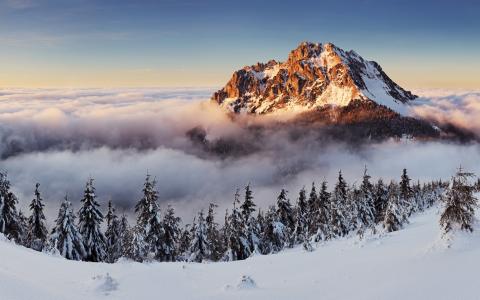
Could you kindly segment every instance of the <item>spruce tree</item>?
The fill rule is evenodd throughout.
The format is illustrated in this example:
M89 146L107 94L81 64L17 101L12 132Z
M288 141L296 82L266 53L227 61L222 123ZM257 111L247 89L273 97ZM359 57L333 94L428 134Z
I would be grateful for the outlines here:
M399 186L399 195L401 203L404 204L404 208L407 213L409 217L415 210L416 209L415 204L413 200L413 193L412 189L410 185L410 179L407 173L407 171L404 167L402 174L401 179Z
M295 210L296 215L295 220L295 225L294 234L295 244L301 244L308 241L308 235L309 237L308 230L308 205L307 203L305 187L300 190Z
M181 232L179 225L180 221L179 217L175 216L175 212L173 207L169 206L168 207L164 217L162 226L163 228L163 236L162 240L163 244L161 255L160 257L161 261L170 261L172 262L177 260L178 252L178 248L177 248L179 236L180 236Z
M93 185L93 179L91 178L87 181L82 201L82 205L79 211L79 230L83 238L83 241L86 252L85 261L102 262L106 256L106 243L105 238L100 228L101 224L103 221L103 216L99 209L99 205L96 199L95 189Z
M375 219L375 223L378 224L382 222L385 218L385 213L388 201L388 191L382 179L379 179L376 185L375 186L374 197Z
M280 230L284 231L279 235L283 235L283 242L286 247L292 247L294 241L292 236L294 231L294 226L295 226L294 222L293 211L290 201L287 196L288 191L282 189L277 199L276 221L278 222L276 225L276 230Z
M106 259L105 257L106 262L113 263L119 258L121 257L122 253L121 222L118 220L118 216L115 213L115 209L113 206L111 200L108 203L108 211L105 217L107 222L107 228L105 233L106 243Z
M249 252L252 253L256 251L258 247L259 241L259 229L253 214L255 210L255 205L253 201L253 193L250 187L249 183L245 188L245 193L244 202L241 204L240 209L242 217L242 228L247 239L249 247Z
M383 226L387 232L392 232L401 229L404 223L407 222L407 212L404 207L404 204L400 196L399 186L394 182L392 181L388 188L388 200L384 218Z
M253 193L250 187L249 183L245 188L245 194L244 201L241 205L240 208L242 216L244 220L244 223L248 221L255 210L255 204L253 201Z
M318 198L318 202L319 204L317 216L316 225L317 230L315 234L315 241L317 242L321 240L326 240L331 238L331 231L329 223L330 223L330 210L331 212L330 201L331 195L328 191L327 182L323 180L321 187Z
M262 254L276 253L284 249L286 242L284 241L288 240L287 230L284 224L279 221L278 217L277 212L274 206L270 206L265 215L265 224L264 229L262 233L261 243L262 247Z
M374 195L373 186L370 182L370 177L367 172L367 170L365 167L362 183L360 187L357 208L358 212L357 212L359 228L358 227L359 232L358 233L362 236L367 229L373 229L375 224L375 218Z
M45 222L45 218L43 210L44 206L39 190L40 183L36 183L35 196L30 205L31 215L28 219L28 227L26 241L26 246L38 251L42 251L47 245L47 241L48 233Z
M57 218L55 221L55 225L51 232L50 243L51 246L59 251L60 255L70 260L82 260L86 257L86 253L83 242L83 238L75 225L75 216L71 204L68 200L67 196L66 196L60 207Z
M223 260L229 261L236 260L242 260L248 258L251 254L250 247L249 243L242 226L243 220L241 213L239 209L240 201L239 202L240 195L238 190L237 190L234 197L232 212L228 217L228 222L226 222L226 227L228 223L228 227L225 233L227 250L224 256Z
M179 257L176 260L187 261L190 256L188 252L189 250L192 238L190 224L186 224L184 228L181 231L179 239L178 248Z
M223 241L219 230L218 225L215 221L215 209L217 205L213 203L210 203L208 213L206 219L207 232L207 236L209 243L211 247L210 251L211 255L208 260L216 261L220 260L225 250L223 246Z
M316 183L312 182L311 191L310 189L309 197L307 201L308 207L308 229L309 235L314 235L318 230L318 223L317 225L318 219L319 208L318 201L318 196L316 190L315 184Z
M163 249L162 240L163 230L160 215L160 213L157 202L158 198L158 193L155 188L156 182L155 180L151 181L150 175L147 174L143 189L143 195L139 202L135 205L135 211L137 215L137 230L136 234L142 235L147 248L148 252L153 254L154 258L160 258Z
M198 215L197 219L193 226L193 234L191 244L189 249L190 255L190 261L199 262L203 262L201 261L208 260L211 256L211 251L210 253L211 246L208 239L207 232L207 228L203 210L201 210Z
M348 232L347 224L348 220L348 216L346 215L347 199L347 185L340 170L338 180L335 186L334 191L331 198L331 212L330 225L331 231L333 236L338 236L340 237L346 235Z
M10 182L7 178L6 173L0 173L0 233L3 233L6 237L15 241L16 242L21 244L24 230L20 220L19 215L16 209L16 205L18 202L17 198L10 190Z
M476 186L468 181L475 176L473 173L465 172L460 167L456 174L452 179L451 187L447 192L444 202L444 209L440 218L440 225L445 234L456 229L472 232L473 229L475 210L478 200L475 196Z
M119 222L119 237L120 243L121 255L119 256L124 256L125 251L124 250L129 241L130 235L129 237L129 232L131 229L126 214L124 213L121 218Z
M148 249L147 245L145 241L144 233L144 229L137 225L129 229L124 238L123 247L123 256L127 258L137 262L141 262L145 261L148 257Z

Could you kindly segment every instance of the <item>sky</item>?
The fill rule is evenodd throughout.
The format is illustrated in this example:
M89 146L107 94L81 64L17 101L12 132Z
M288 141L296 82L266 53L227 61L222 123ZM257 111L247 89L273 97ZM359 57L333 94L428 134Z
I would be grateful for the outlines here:
M55 87L220 87L226 83L234 71L244 66L271 59L283 60L301 41L332 42L345 50L354 49L366 59L377 61L394 80L406 88L480 88L480 17L480 2L465 0L453 1L371 0L317 1L308 0L295 2L262 0L227 1L223 0L159 0L155 1L93 0L0 0L0 87L26 87L30 88Z

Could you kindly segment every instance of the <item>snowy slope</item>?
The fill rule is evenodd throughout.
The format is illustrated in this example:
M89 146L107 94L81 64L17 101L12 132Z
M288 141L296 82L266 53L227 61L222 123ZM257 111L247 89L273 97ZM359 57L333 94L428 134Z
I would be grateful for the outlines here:
M355 238L348 238L321 245L311 254L298 248L275 255L253 257L245 261L206 264L184 263L160 263L144 264L125 262L110 265L70 261L40 253L14 245L4 240L0 241L0 299L151 299L153 295L159 299L459 299L479 299L478 274L480 267L480 229L470 235L463 234L454 239L452 248L447 248L445 242L439 241L438 210L434 208L421 215L412 218L410 224L400 231L359 241ZM250 277L241 281L243 275Z

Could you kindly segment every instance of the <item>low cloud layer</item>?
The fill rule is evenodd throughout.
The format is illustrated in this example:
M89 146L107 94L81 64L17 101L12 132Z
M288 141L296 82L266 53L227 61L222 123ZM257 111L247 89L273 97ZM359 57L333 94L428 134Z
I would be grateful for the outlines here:
M261 149L242 156L222 158L200 155L184 133L197 125L205 128L209 141L226 136L242 137L244 129L230 119L216 107L205 102L212 90L161 90L155 89L89 90L16 90L0 90L0 154L2 158L1 169L7 171L24 209L33 195L34 183L39 182L47 203L48 213L52 218L63 196L68 193L74 203L78 203L86 180L90 176L94 177L100 201L104 203L111 199L120 207L120 211L129 209L139 198L146 172L156 176L162 204L173 203L181 215L188 220L196 210L207 206L210 201L218 203L222 211L231 203L235 189L251 182L257 201L263 206L273 203L280 188L285 187L291 191L292 201L302 186L327 179L332 185L340 168L351 183L359 180L366 164L374 178L398 178L402 168L407 167L413 179L426 180L441 178L448 179L460 164L480 174L480 147L475 144L465 145L390 141L354 149L349 146L337 143L325 143L309 138L291 139L282 132L272 132L253 144ZM413 113L442 122L449 122L480 133L479 110L475 102L480 93L469 92L425 91Z
M474 132L478 136L480 136L480 91L442 90L422 90L420 93L421 97L417 100L418 104L412 108L412 114L427 119L432 120L441 124L451 124L463 129Z

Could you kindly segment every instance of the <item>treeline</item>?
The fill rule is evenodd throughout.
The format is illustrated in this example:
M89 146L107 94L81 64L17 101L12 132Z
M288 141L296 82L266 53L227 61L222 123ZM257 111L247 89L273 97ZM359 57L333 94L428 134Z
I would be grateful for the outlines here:
M283 188L276 199L276 203L264 211L256 207L251 186L247 185L242 192L236 191L232 208L226 211L222 227L217 223L215 210L217 206L212 202L205 213L202 209L190 224L182 227L180 218L176 216L173 207L168 206L162 215L159 206L155 180L147 175L143 188L143 196L135 206L136 223L130 225L125 214L119 217L110 201L105 216L100 210L92 178L87 181L79 210L75 214L69 200L65 197L51 231L47 230L43 211L44 207L38 183L35 190L35 196L30 205L31 214L28 218L16 208L18 200L12 192L6 174L0 174L0 232L17 243L39 251L56 252L68 259L112 263L123 257L140 262L147 260L166 261L222 261L243 260L254 254L271 254L300 244L307 250L312 250L312 244L354 234L361 236L367 233L374 233L380 230L390 232L401 229L411 215L427 208L442 200L445 205L440 224L446 233L457 227L466 230L473 230L472 226L476 199L473 195L480 185L468 183L473 174L459 171L450 182L434 181L422 184L418 182L412 184L405 168L398 182L392 181L387 184L380 179L373 184L366 168L360 186L348 185L340 171L333 190L329 190L326 180L317 188L314 182L308 192L302 187L293 205L287 191ZM106 222L105 231L101 229L102 222Z

